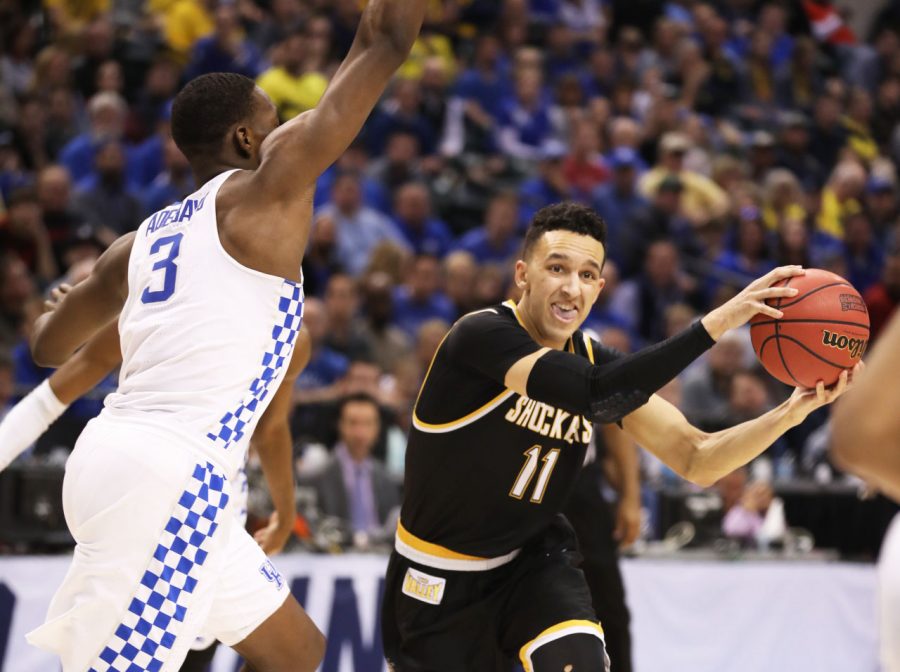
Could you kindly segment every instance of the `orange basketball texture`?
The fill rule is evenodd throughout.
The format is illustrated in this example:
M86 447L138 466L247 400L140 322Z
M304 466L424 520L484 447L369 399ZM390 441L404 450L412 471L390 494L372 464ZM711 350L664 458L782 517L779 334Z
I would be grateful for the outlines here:
M862 357L868 344L870 323L867 308L861 296L851 284L836 274L818 269L807 269L805 275L792 277L774 285L796 287L800 291L796 296L771 299L766 303L784 312L779 320L758 313L750 322L753 347L758 358L768 372L779 380L789 385L813 388L820 379L828 386L836 382L842 370L852 368Z

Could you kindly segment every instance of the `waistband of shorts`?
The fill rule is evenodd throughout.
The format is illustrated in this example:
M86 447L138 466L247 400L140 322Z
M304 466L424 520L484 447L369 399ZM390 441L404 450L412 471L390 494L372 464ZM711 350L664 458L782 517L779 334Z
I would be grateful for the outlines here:
M486 558L458 553L439 545L423 540L406 530L400 521L398 521L394 547L398 554L414 562L436 569L451 571L488 571L502 566L514 560L522 550L516 549L504 555L492 558Z
M210 462L222 470L228 480L233 480L240 467L233 464L226 455L221 454L221 450L207 445L187 431L181 430L179 425L171 426L163 426L158 422L141 416L137 414L123 412L117 409L105 407L97 417L90 421L96 423L109 423L122 427L134 429L138 427L139 431L155 435L166 441L176 442L190 450L196 457Z

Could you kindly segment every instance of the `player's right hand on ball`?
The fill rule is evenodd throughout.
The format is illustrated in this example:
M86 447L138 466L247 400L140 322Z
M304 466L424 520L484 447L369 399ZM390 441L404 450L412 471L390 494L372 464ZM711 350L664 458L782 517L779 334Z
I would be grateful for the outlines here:
M701 322L713 339L717 340L727 331L743 325L758 313L777 319L782 317L781 311L766 304L766 300L796 296L799 290L789 287L773 287L772 285L791 277L802 275L806 272L801 266L783 266L775 269L750 283L738 294L726 303L712 311L702 318Z

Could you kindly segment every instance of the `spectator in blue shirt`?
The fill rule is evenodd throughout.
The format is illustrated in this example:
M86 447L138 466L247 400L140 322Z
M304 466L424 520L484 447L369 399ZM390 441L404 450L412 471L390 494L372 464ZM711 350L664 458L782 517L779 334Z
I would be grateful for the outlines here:
M478 264L490 263L503 265L511 261L518 254L521 242L516 235L518 227L518 200L513 193L501 193L492 198L486 210L484 226L476 228L463 235L456 248L470 253Z
M542 208L558 202L572 199L573 195L571 186L565 176L563 169L563 161L568 151L565 145L557 140L550 140L542 146L537 176L523 182L519 190L520 202L520 223L523 228L530 222L536 212Z
M421 111L422 94L419 82L415 80L402 79L396 81L392 96L378 108L364 130L370 152L374 155L382 154L387 138L398 132L410 133L417 138L421 151L425 156L435 152L437 141L437 134L439 129L433 128L430 121Z
M848 273L847 278L850 282L860 293L864 293L871 286L879 281L884 263L884 253L874 233L871 221L864 212L848 215L844 220L844 252Z
M181 151L170 137L166 141L164 149L164 156L165 168L144 191L142 197L145 217L175 202L179 201L194 191L195 187L189 164Z
M295 386L298 391L298 400L302 403L312 403L336 398L339 394L334 385L345 375L349 367L350 361L346 356L326 346L325 341L329 330L328 319L322 300L314 297L307 297L304 306L304 324L309 331L311 343L311 352L310 361L298 377Z
M369 173L371 165L370 157L365 144L357 138L335 163L323 172L318 181L314 198L314 207L319 208L330 202L332 190L337 177L344 172L351 171L359 173L364 204L386 214L390 212L391 205L389 197L385 192L385 188Z
M76 183L86 178L93 172L94 160L98 145L107 140L120 140L123 134L127 111L127 105L124 99L116 93L102 92L92 97L87 106L89 128L86 132L79 134L61 149L58 160L69 172L72 181Z
M216 72L228 72L237 73L255 79L265 68L265 61L257 46L247 38L240 24L237 5L232 3L218 3L215 14L215 28L212 34L197 41L184 74L184 79L188 81L204 74Z
M536 161L541 157L543 145L557 135L563 123L560 111L550 105L544 95L542 74L537 68L528 68L518 69L515 78L515 91L513 96L505 100L501 108L498 124L498 145L505 155L524 161Z
M384 240L390 240L406 248L404 238L388 217L374 209L363 204L360 177L356 172L344 172L337 177L332 190L332 201L317 213L332 216L336 225L337 259L346 272L356 276L365 270L374 247Z
M142 219L143 210L137 190L128 184L125 172L126 155L123 145L115 141L108 141L96 150L96 173L90 175L76 185L75 209L83 216L85 221L94 227L99 238L107 245L125 233L136 230Z
M399 230L415 254L424 254L442 258L449 250L453 241L451 233L445 223L432 216L431 194L423 183L409 182L398 189L395 198L395 221Z
M428 320L436 318L452 323L456 316L453 305L440 288L441 278L440 264L437 258L429 255L419 255L414 260L406 282L394 290L394 317L396 325L413 338L421 325Z
M618 240L622 226L640 210L647 207L650 203L637 191L637 182L639 157L635 150L628 147L621 147L614 150L609 156L608 162L612 170L612 179L595 190L593 207L604 219L607 225L609 241Z

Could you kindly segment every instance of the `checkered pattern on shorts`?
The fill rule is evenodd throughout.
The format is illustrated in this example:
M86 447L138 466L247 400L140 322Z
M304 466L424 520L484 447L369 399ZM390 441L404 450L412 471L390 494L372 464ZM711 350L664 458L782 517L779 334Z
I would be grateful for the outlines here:
M260 374L251 383L248 391L235 409L226 413L212 430L206 437L222 448L227 449L244 437L247 425L253 420L261 403L267 398L271 383L279 378L281 371L290 360L302 320L303 306L303 292L301 284L285 280L282 286L281 295L278 306L278 317L272 331L272 340L270 346L263 355Z
M200 569L208 556L210 541L218 527L217 518L226 506L229 497L225 492L226 477L212 463L197 464L188 485L176 504L147 568L121 622L114 631L114 635L90 667L90 672L159 672L163 667L180 632L193 593L197 585Z

